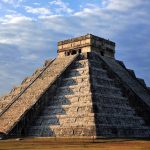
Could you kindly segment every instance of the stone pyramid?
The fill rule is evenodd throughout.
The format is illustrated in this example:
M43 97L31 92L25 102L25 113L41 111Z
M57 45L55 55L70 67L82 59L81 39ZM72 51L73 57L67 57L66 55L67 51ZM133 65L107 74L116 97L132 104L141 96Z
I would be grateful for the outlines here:
M22 83L21 85L13 89L8 95L1 97L0 104L0 138L18 137L22 136L23 137L79 137L88 138L86 137L102 138L106 137L110 138L114 137L123 138L150 138L150 91L143 80L136 77L133 70L127 69L122 61L115 60L115 43L111 41L89 34L87 35L63 41L58 42L58 57L55 59L50 61L46 61L44 66L36 71L31 77L27 77Z

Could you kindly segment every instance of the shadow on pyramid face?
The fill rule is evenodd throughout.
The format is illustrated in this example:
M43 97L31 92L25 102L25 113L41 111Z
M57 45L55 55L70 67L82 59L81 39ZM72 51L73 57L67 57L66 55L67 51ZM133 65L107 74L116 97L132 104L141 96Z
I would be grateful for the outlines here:
M73 95L74 93L74 89L71 88L73 87L69 87L65 86L60 88L58 89L60 90L57 90L56 94L60 96L65 95Z
M82 72L77 70L74 70L67 75L69 77L74 77L81 76Z
M55 95L53 99L50 99L48 104L43 110L40 115L37 119L34 125L35 126L36 126L40 123L41 126L43 126L42 136L58 136L58 134L62 136L63 135L72 134L73 130L71 128L67 129L65 129L65 127L68 123L72 122L76 122L75 121L76 118L71 118L67 117L68 114L72 114L78 112L76 111L83 113L83 108L79 108L76 106L73 107L69 106L73 104L71 103L78 102L79 100L78 96L74 97L72 101L70 98L79 92L81 88L77 85L81 83L82 83L84 79L81 78L84 78L79 76L82 76L84 72L86 76L87 72L87 69L78 69L78 67L83 67L86 65L83 63L77 63L77 65L73 64L71 67L71 70L65 74L64 78L63 78L61 83L57 90L56 89ZM77 69L73 69L76 68L77 66ZM60 127L63 126L63 128Z
M63 81L63 85L66 86L78 85L78 83L76 79L72 78L73 79Z
M70 105L71 103L71 102L68 98L64 96L65 97L58 97L60 98L56 100L57 96L55 99L51 100L50 99L49 105L52 106L53 105L57 106L66 105Z
M71 101L66 97L72 95L75 93L74 89L67 87L61 87L61 84L60 86L56 91L54 97L50 99L49 100L48 104L45 106L44 107L40 114L39 114L35 120L29 128L29 135L38 136L45 136L43 137L52 136L56 136L56 132L60 133L59 129L56 127L64 124L65 117L69 111L70 107L65 107L71 105ZM53 128L57 128L55 130L55 132Z

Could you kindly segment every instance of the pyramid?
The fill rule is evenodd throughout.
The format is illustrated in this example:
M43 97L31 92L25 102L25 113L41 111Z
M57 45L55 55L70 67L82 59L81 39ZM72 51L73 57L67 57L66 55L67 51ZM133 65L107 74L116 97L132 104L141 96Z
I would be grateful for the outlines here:
M57 58L45 62L44 66L36 70L31 77L24 79L20 86L16 87L7 95L0 98L0 138L21 137L77 137L86 138L90 137L97 138L150 138L150 88L146 86L144 80L137 78L133 70L127 69L123 62L115 59L115 43L111 41L90 34L58 42L58 54Z

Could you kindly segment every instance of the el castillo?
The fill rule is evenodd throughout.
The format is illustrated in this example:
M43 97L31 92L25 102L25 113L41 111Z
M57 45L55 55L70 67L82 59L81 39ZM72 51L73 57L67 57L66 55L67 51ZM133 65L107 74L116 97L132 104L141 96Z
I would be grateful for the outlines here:
M42 68L38 68L33 74L33 75L24 79L20 86L13 88L9 94L0 98L0 139L5 139L23 137L57 137L63 138L67 137L72 138L88 138L92 137L96 139L103 138L143 138L150 139L150 88L147 87L143 79L137 78L133 70L127 68L123 62L115 59L115 43L113 42L91 34L87 34L82 36L58 42L57 58L45 62Z

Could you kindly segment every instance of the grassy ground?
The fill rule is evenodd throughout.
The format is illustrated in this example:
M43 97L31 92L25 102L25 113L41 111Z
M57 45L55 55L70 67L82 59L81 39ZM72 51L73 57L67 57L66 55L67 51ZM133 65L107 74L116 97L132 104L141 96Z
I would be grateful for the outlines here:
M6 140L0 141L0 150L19 150L17 149L26 150L88 150L86 149L91 150L150 150L150 141L146 140L139 140L115 139L104 140L82 139L60 139L42 138L28 139L30 138L26 139L16 139Z

